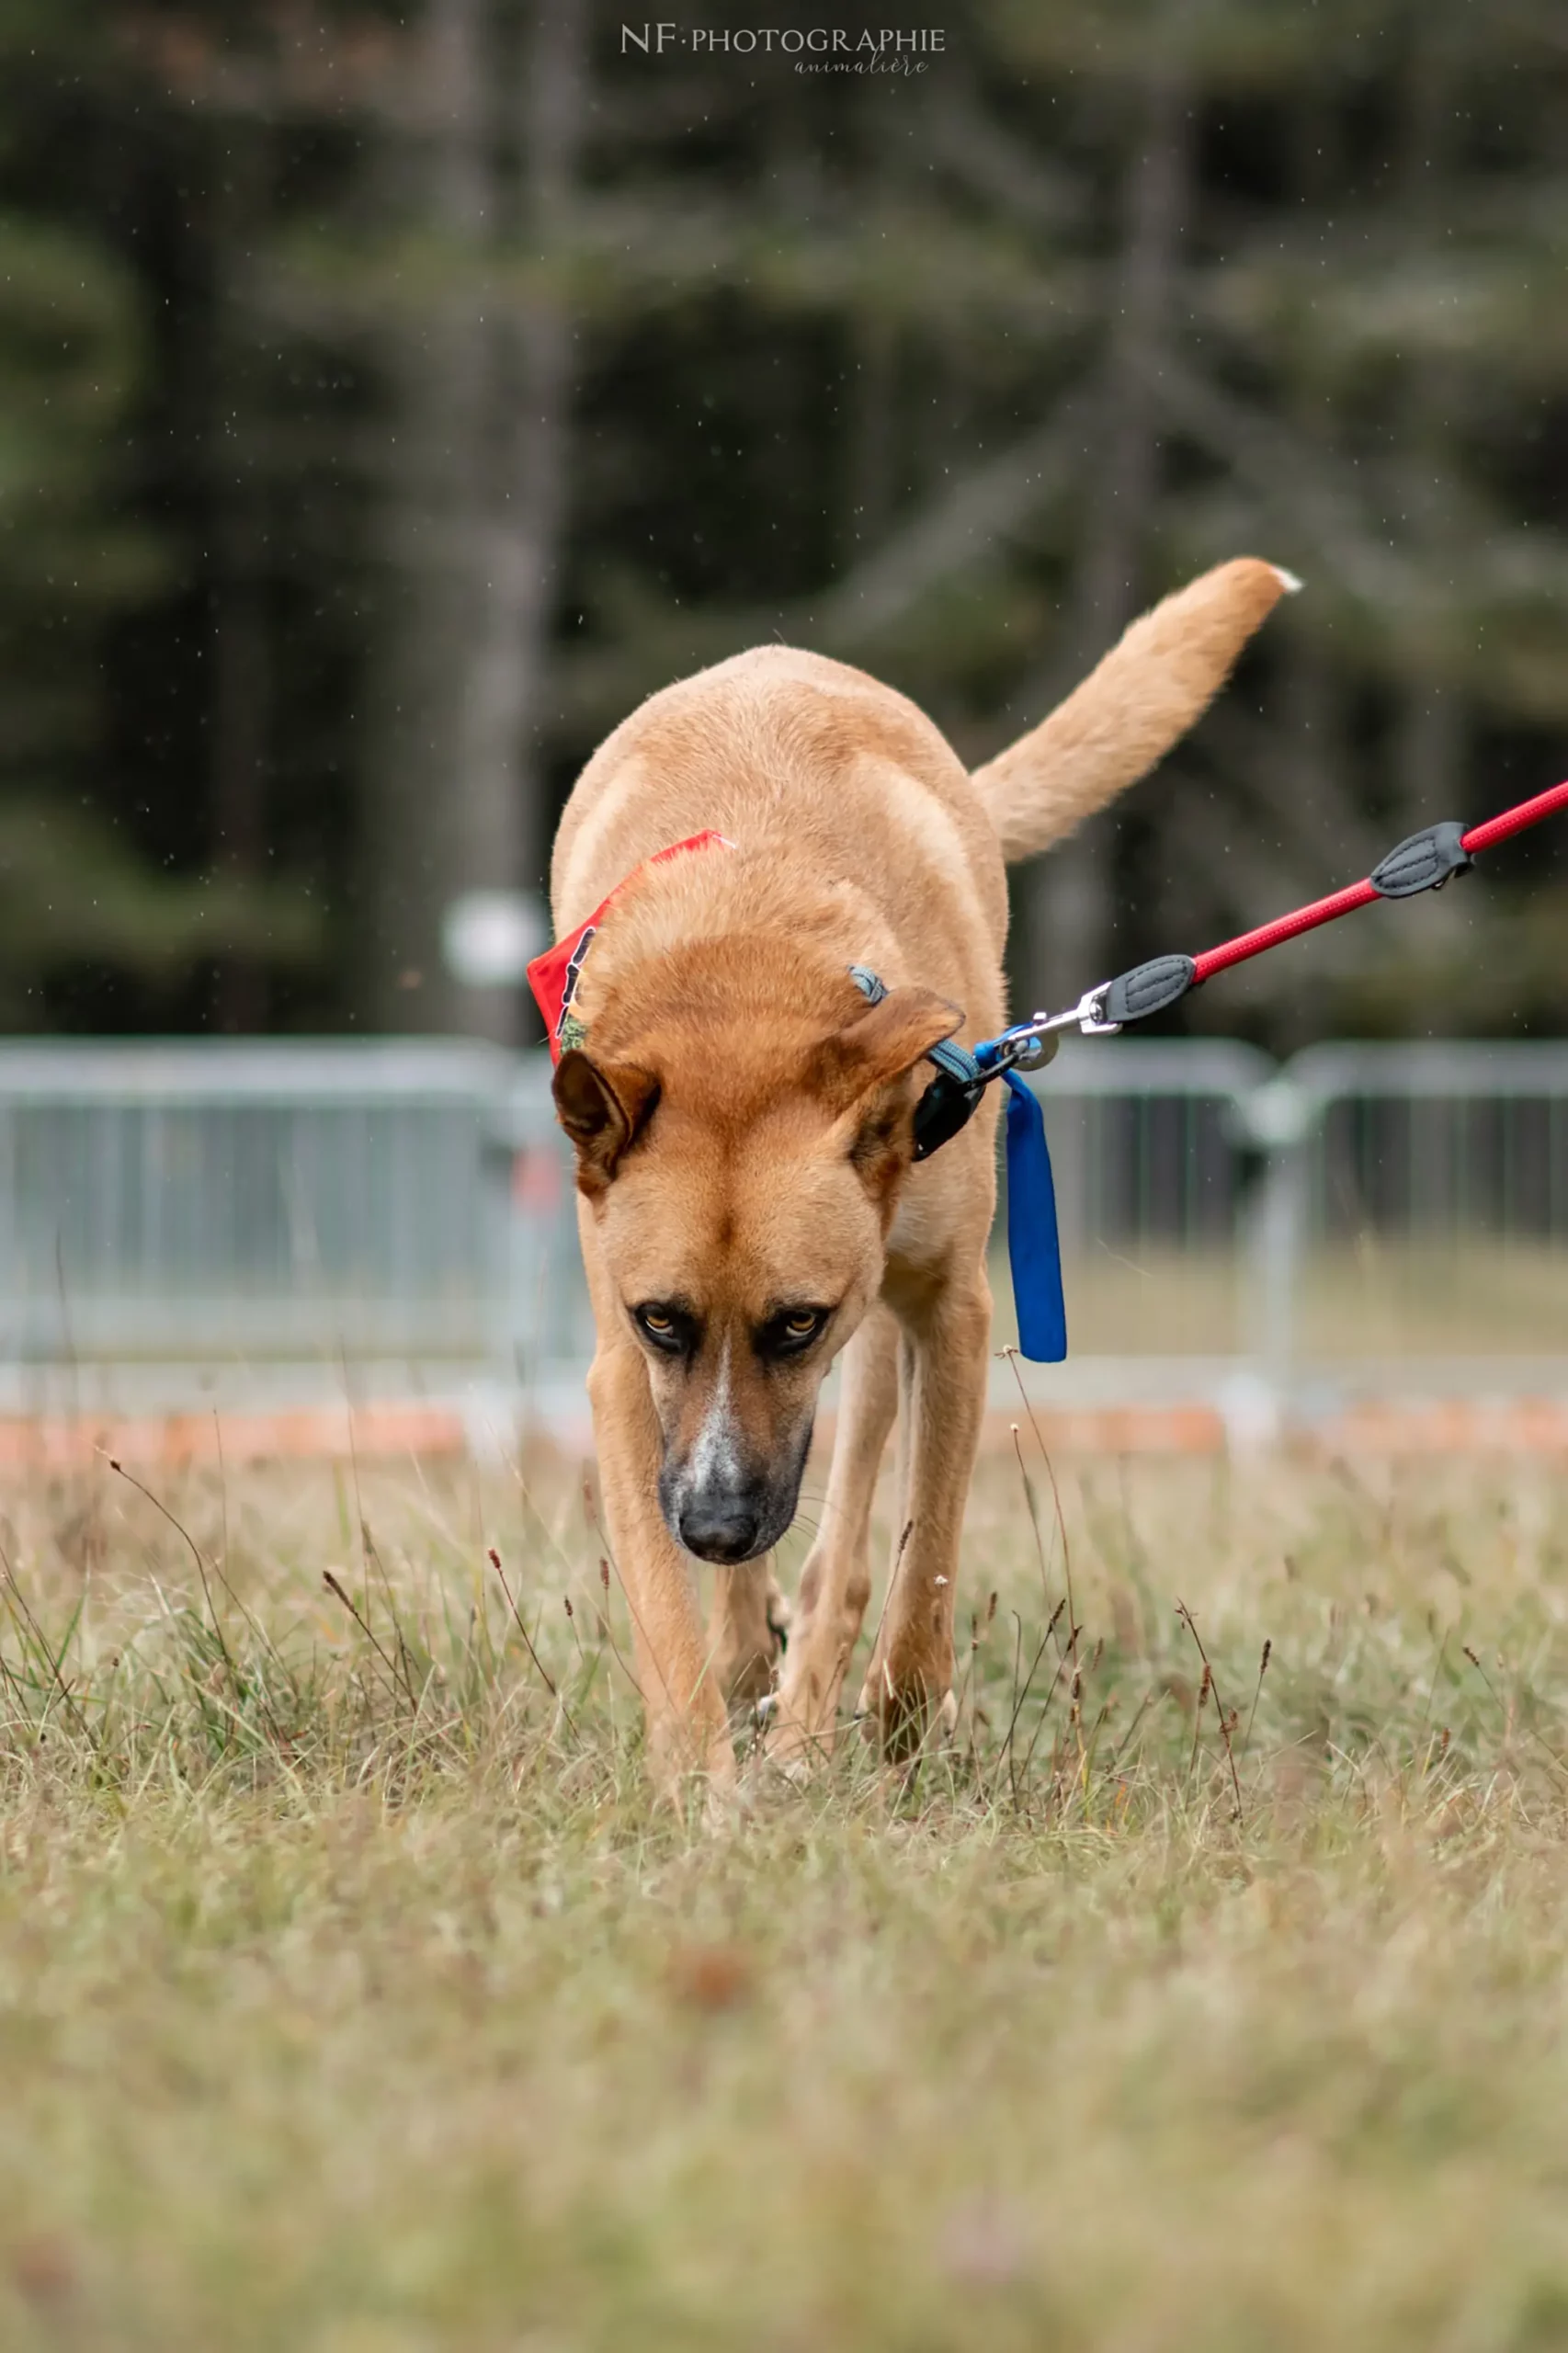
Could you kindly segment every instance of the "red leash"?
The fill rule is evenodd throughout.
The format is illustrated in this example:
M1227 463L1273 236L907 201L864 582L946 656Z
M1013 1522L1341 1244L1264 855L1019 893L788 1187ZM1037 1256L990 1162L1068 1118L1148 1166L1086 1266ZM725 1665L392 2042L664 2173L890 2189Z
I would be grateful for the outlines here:
M1568 807L1568 779L1469 829L1450 821L1434 825L1399 844L1368 878L1194 956L1176 955L1154 959L1088 992L1073 1011L1053 1017L1041 1015L1005 1035L1025 1045L1028 1038L1076 1025L1087 1034L1104 1034L1162 1010L1217 973L1377 900L1412 896L1444 884L1453 874L1469 869L1475 856Z
M1543 818L1568 805L1568 780L1471 829L1462 837L1463 847L1471 855L1484 850L1539 822Z
M1210 949L1193 959L1195 986L1211 975L1385 895L1413 895L1411 892L1386 893L1370 877ZM1568 806L1567 780L1494 817L1459 835L1459 847L1468 859ZM1441 873L1417 888L1433 887L1448 878Z

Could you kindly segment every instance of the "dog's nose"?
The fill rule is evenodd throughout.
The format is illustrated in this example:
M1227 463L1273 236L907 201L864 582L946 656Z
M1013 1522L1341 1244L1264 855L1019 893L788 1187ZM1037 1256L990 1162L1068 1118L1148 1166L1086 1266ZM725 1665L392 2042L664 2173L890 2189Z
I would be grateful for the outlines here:
M715 1563L733 1564L748 1559L756 1549L762 1524L762 1514L749 1503L730 1494L695 1496L681 1507L677 1530L683 1546L697 1556Z

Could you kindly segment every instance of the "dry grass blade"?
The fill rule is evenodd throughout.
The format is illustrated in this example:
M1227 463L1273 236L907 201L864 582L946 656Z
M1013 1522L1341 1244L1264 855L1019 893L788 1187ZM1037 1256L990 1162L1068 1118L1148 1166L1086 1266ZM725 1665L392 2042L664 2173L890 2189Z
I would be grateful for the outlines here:
M80 1612L73 1614L58 1652L49 1643L29 1606L6 1554L0 1549L0 1568L4 1573L8 1608L22 1617L24 1654L41 1660L64 1708L70 1711L83 1738L91 1745L95 1737L80 1706L62 1676L62 1663ZM7 1680L13 1679L7 1666Z
M323 1585L339 1602L363 1634L382 1667L394 1700L403 1695L397 1667L357 1604L334 1573L327 1570L323 1572Z
M1057 1526L1062 1542L1064 1584L1068 1607L1069 1647L1075 1650L1078 1622L1073 1589L1071 1548L1060 1489L1052 1463L1024 1387L1017 1348L1009 1348L1005 1353L1010 1365L1025 1412L1051 1483Z
M513 1619L529 1657L551 1698L559 1702L561 1698L558 1687L540 1659L506 1579L498 1550L493 1546L488 1548L486 1555L497 1576Z
M1249 1747L1264 1679L1270 1663L1273 1646L1271 1639L1266 1639L1261 1650L1257 1677L1243 1743L1244 1750Z
M1195 1621L1185 1602L1178 1598L1176 1605L1177 1616L1187 1627L1198 1649L1202 1664L1202 1688L1198 1712L1200 1717L1203 1694L1212 1690L1219 1728L1233 1783L1238 1822L1244 1820L1244 1809L1232 1738L1233 1728L1213 1677L1210 1663ZM1195 1751L1197 1739L1197 1721L1195 1717Z
M225 1630L214 1601L204 1556L187 1528L153 1492L115 1458L105 1456L108 1468L140 1494L178 1535L196 1564L209 1619L227 1673L232 1697L237 1709L242 1710L248 1692L239 1675ZM269 1646L258 1621L233 1593L225 1571L219 1572L221 1581L249 1625L263 1656ZM255 1679L255 1689L274 1741L281 1745L285 1737L273 1711L262 1677Z

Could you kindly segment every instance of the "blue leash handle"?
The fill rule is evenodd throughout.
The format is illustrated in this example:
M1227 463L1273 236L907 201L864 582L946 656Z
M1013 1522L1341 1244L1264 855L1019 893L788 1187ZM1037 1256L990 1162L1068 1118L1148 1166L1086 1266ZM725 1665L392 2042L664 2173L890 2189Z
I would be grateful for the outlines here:
M1030 1361L1053 1363L1066 1359L1067 1334L1055 1192L1040 1102L1024 1080L1010 1068L1003 1073L1008 1090L1006 1133L1008 1248L1021 1354Z
M1011 1041L1006 1036L976 1046L973 1060L983 1081L1000 1074L1007 1086L1006 1137L1008 1250L1021 1353L1029 1361L1054 1363L1066 1359L1067 1334L1054 1183L1040 1099L1017 1072L1002 1059Z

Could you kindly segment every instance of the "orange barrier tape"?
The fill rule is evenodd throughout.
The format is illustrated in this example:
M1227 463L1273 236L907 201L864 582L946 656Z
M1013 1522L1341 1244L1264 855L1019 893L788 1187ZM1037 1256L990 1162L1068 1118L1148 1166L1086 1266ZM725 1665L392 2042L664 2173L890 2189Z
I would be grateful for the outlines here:
M128 1418L102 1415L0 1418L0 1473L77 1472L108 1457L131 1468L171 1468L222 1461L230 1466L288 1459L337 1460L462 1454L470 1442L462 1415L449 1406L391 1400L349 1409L340 1404L267 1413L179 1414ZM1315 1420L1286 1424L1280 1440L1292 1450L1321 1458L1335 1454L1568 1454L1568 1400L1517 1398L1367 1401ZM1200 1403L1033 1408L1033 1429L1023 1410L990 1412L982 1427L983 1451L1011 1451L1016 1425L1028 1453L1036 1431L1051 1453L1211 1455L1225 1451L1229 1439L1224 1417L1214 1406ZM824 1456L834 1436L834 1416L824 1415L814 1443ZM551 1445L550 1431L523 1429L518 1438Z
M1311 1427L1309 1434L1315 1448L1322 1452L1395 1454L1465 1453L1568 1453L1568 1400L1513 1398L1363 1403Z
M325 1459L462 1452L468 1440L460 1416L449 1409L421 1404L388 1403L349 1409L342 1405L256 1414L178 1414L123 1420L110 1415L0 1419L0 1472L61 1472L85 1469L105 1456L125 1461L128 1466L172 1467L220 1460L231 1465L283 1458Z

